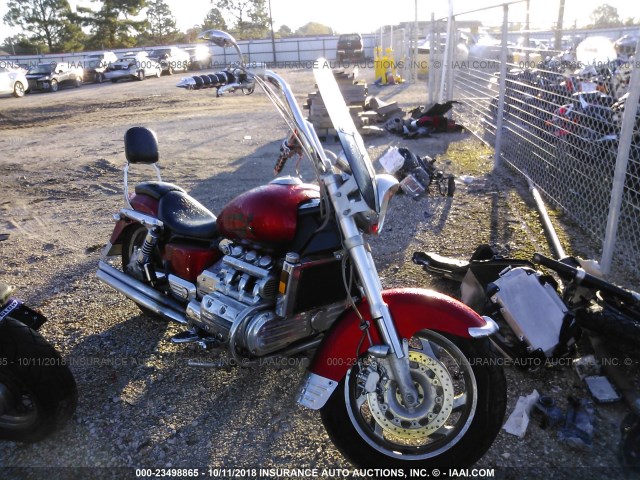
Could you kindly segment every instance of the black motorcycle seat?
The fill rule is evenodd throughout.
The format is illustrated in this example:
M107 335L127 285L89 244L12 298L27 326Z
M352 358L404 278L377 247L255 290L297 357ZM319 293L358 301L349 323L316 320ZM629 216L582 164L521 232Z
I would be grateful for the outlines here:
M148 181L136 185L135 190L135 194L142 194L150 196L156 200L160 200L165 194L172 191L176 191L186 193L182 188L173 184L167 182L155 181Z
M160 198L158 213L158 217L170 231L179 236L183 237L207 240L215 238L217 234L216 216L196 200L181 190L174 190L166 193Z

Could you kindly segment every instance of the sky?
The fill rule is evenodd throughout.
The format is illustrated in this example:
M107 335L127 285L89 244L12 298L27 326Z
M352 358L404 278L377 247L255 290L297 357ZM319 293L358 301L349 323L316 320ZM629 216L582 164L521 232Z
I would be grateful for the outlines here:
M416 0L326 0L316 1L290 0L270 0L274 25L276 30L283 24L288 26L293 30L309 22L319 22L332 28L338 33L348 33L352 32L369 33L376 31L381 26L414 20ZM209 0L166 0L176 18L178 28L183 31L202 22L207 12L216 5ZM589 16L593 10L602 4L602 0L565 0L565 9L564 22L565 26L582 25L589 23ZM530 14L532 29L536 24L541 28L550 28L557 18L557 10L560 0L530 0L531 10ZM447 1L417 0L418 20L430 20L432 10L438 19L447 15ZM480 20L486 25L500 25L502 17L501 7L486 11L460 16L459 20ZM500 0L452 0L454 13L466 12L487 6L501 5ZM629 17L640 18L640 13L635 2L626 0L609 0L609 4L615 7L623 20ZM510 5L510 21L525 23L525 3ZM0 40L18 32L10 29L0 21ZM95 8L96 3L85 0L69 0L72 7L81 4ZM7 0L0 0L0 20L7 10Z

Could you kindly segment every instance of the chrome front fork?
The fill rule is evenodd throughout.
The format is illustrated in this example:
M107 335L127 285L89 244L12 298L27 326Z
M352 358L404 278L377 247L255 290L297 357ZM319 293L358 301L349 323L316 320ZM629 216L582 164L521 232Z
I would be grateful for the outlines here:
M344 238L343 242L357 271L369 305L371 315L380 333L382 340L389 350L385 358L389 363L392 375L397 384L406 407L410 410L418 405L418 394L410 373L408 350L408 341L400 338L388 307L382 297L382 287L373 258L353 216L353 205L347 200L347 196L337 183L334 176L326 176L324 181L336 212L336 216L340 224Z

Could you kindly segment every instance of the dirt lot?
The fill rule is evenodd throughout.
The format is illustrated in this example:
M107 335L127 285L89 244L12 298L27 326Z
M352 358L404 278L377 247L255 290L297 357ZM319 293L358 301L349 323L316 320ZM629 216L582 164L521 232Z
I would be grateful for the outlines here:
M94 278L100 251L114 226L110 216L122 206L123 133L132 125L146 125L158 133L164 179L181 185L215 212L237 194L270 180L279 145L287 132L262 93L215 98L212 91L190 92L175 88L176 76L140 82L89 85L52 94L32 94L22 99L0 98L0 233L10 234L0 245L0 278L16 286L20 295L50 318L42 331L69 361L78 384L80 399L76 415L67 427L35 446L0 441L0 466L21 468L1 473L3 478L42 478L133 477L133 472L117 468L210 467L243 468L353 468L330 443L317 413L297 407L295 401L303 367L244 369L187 367L189 359L210 361L217 358L196 349L172 346L167 340L181 328L139 315L136 306ZM535 250L548 251L536 216L509 172L491 173L492 153L467 133L439 135L409 143L391 135L365 141L374 160L390 145L404 145L421 155L438 155L440 164L454 173L474 176L474 182L460 185L453 200L432 196L415 201L403 195L394 199L385 234L371 242L386 286L424 286L457 293L448 283L433 280L409 261L415 249L468 258L479 243L493 243L509 255L527 257ZM620 422L627 410L623 403L597 406L593 447L586 451L575 450L558 439L557 430L531 425L524 440L502 432L477 468L493 468L498 476L509 478L594 478L619 476L617 455ZM530 371L507 367L510 413L519 397L535 390L552 395L564 408L568 394L586 397L587 393L570 366ZM393 99L408 107L426 102L425 84L370 89L384 100ZM589 257L596 253L584 235L564 221L558 225L568 250ZM314 86L310 70L282 71L302 101ZM637 353L628 372L638 381Z

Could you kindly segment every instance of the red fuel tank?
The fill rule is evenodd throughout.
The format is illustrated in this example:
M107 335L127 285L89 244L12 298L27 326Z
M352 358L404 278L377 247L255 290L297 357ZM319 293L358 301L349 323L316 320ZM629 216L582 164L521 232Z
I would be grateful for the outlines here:
M283 247L294 239L296 233L298 208L302 204L319 197L319 188L311 184L277 184L273 183L255 188L238 196L223 208L217 219L218 230L223 237L231 239L242 239L267 244L273 247Z

